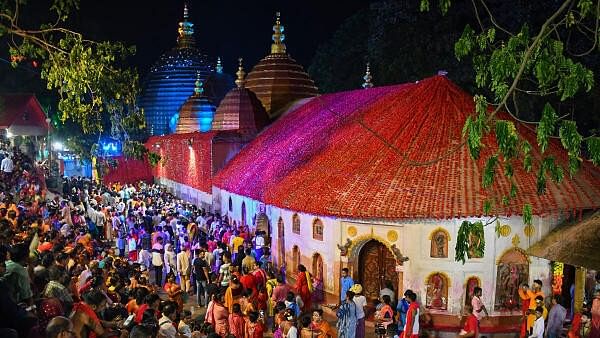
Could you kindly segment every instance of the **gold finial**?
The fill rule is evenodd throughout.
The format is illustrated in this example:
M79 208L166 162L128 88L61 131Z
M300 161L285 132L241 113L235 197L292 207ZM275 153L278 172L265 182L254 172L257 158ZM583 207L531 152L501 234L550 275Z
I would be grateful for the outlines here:
M239 88L243 88L245 83L245 77L246 73L244 72L242 63L243 59L239 57L238 62L239 62L238 71L236 72L237 78L235 81L235 82L238 87Z
M223 73L223 67L221 62L221 58L219 56L217 59L216 69L216 73L221 74Z
M188 17L189 19L188 6L187 1L185 1L184 4L183 17L184 21L187 21Z
M286 47L284 43L285 36L283 33L285 27L281 24L280 17L280 12L276 12L276 19L275 24L273 27L274 34L273 32L272 38L273 42L271 46L271 54L286 54Z
M371 88L373 87L373 83L371 82L372 78L370 71L370 64L368 61L366 65L366 70L365 74L363 78L364 79L364 83L362 84L362 88L367 89L367 88Z
M189 15L187 0L184 4L183 17L183 21L179 22L178 35L178 47L182 48L186 48L193 47L195 43L193 36L194 32L193 23L188 21Z
M200 96L202 96L204 92L203 83L200 76L200 72L197 73L197 78L195 84L195 90L194 88L195 95Z

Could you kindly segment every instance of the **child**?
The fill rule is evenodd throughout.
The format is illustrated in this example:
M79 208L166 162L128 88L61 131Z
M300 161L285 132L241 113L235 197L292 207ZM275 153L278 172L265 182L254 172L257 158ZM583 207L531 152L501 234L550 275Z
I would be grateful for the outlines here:
M300 314L300 307L297 303L296 301L298 297L295 296L293 292L288 292L285 302L286 308L291 310L294 317L298 317Z
M234 303L232 307L232 312L229 316L228 320L229 324L230 333L236 337L234 338L244 338L245 330L245 320L241 312L241 307L239 303Z

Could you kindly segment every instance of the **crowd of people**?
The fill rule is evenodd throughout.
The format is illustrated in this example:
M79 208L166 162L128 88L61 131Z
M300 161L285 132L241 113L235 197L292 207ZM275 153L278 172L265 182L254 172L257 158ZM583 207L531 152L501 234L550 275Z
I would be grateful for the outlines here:
M366 337L365 320L372 316L376 324L375 334L384 337L415 338L422 334L423 312L415 292L407 290L396 300L393 285L385 286L376 304L368 304L361 285L353 282L347 269L343 269L340 284L341 293L337 304L324 305L314 292L315 280L303 265L296 267L293 283L288 280L285 267L274 264L270 252L268 235L252 225L239 224L225 215L211 213L176 198L157 185L143 183L105 186L80 178L62 180L62 191L48 196L31 160L16 149L1 151L0 216L0 337L207 337L258 338L268 334L278 338L362 338ZM520 293L523 299L525 320L522 337L558 337L565 311L561 311L560 298L555 298L550 312L546 310L540 282L536 280L532 289L523 287ZM592 313L585 311L574 317L571 338L596 338L600 333L600 292L591 307ZM481 289L476 287L472 303L465 306L464 325L459 337L479 337L481 320L488 315L481 299ZM331 308L335 324L325 319L324 308Z

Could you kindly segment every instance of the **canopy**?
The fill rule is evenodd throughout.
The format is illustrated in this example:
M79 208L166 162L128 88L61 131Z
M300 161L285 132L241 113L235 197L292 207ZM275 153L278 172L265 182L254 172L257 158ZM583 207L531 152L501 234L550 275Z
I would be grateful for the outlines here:
M527 250L528 254L534 256L577 266L596 270L600 270L600 255L598 251L600 247L600 210L588 213L580 220L568 222L556 228Z

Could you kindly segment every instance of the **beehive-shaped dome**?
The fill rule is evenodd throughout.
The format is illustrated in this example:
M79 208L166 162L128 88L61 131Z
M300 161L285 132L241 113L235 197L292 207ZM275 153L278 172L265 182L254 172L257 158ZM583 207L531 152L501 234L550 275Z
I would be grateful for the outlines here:
M201 132L206 132L211 130L213 120L216 108L209 98L204 93L203 83L198 75L195 87L194 94L187 99L179 111L179 118L176 127L176 133L188 133L200 131Z
M179 23L177 46L161 56L153 66L143 82L139 105L144 111L149 131L153 135L162 135L174 132L177 124L179 110L182 105L194 92L194 84L198 73L202 81L206 81L210 74L214 72L213 66L208 60L207 56L202 54L195 46L193 24L188 21L188 11L185 5L183 21Z
M212 127L213 130L238 130L240 134L248 136L254 136L269 123L269 118L265 110L260 101L255 94L244 86L244 79L245 73L243 70L240 58L240 63L237 75L236 83L238 87L233 89L224 97L216 111Z
M265 108L271 118L277 117L282 109L294 100L318 95L318 90L313 81L304 70L286 51L286 47L283 41L285 37L283 33L284 27L281 25L279 13L277 13L276 23L273 27L274 32L273 37L273 43L271 47L271 53L265 57L256 65L253 68L246 79L246 87L254 92Z
M222 59L218 58L215 70L207 79L204 87L206 96L211 99L214 104L218 106L221 101L230 90L235 87L233 77L229 74L225 73L221 64L221 60Z

